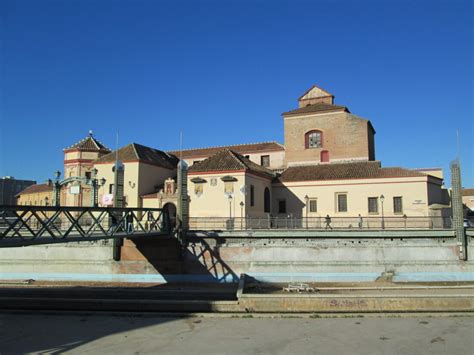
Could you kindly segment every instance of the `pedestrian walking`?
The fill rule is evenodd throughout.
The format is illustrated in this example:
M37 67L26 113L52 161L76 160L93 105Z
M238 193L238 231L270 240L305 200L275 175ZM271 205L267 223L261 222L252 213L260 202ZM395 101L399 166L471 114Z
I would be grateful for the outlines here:
M128 214L126 218L127 228L126 227L127 234L131 234L133 231L133 216L130 212L130 214Z
M328 214L325 218L325 222L326 224L325 229L329 229L328 228L332 230L333 228L331 226L331 218Z
M358 218L358 225L359 229L362 229L363 225L363 219L361 215L359 213Z

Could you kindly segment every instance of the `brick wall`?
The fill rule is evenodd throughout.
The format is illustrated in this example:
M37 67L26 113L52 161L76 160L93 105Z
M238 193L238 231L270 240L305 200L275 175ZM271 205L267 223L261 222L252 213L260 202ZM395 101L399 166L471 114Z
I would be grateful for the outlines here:
M321 150L328 150L330 161L359 159L369 160L375 156L374 150L370 125L367 120L358 117L349 113L341 112L336 113L310 114L295 116L288 116L284 118L285 134L285 142L286 154L285 161L287 165L302 163L311 163L320 162ZM311 130L320 130L323 134L322 148L309 149L305 149L305 133Z

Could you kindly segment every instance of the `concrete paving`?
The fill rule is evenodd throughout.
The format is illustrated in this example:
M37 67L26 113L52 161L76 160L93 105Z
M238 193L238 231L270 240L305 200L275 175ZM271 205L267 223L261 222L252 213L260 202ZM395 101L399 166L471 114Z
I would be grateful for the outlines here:
M365 317L333 318L285 318L278 316L274 318L214 317L189 317L185 318L123 315L119 316L104 315L12 314L0 314L0 351L1 355L27 353L113 354L322 354L473 354L474 348L474 317L447 317L369 318Z

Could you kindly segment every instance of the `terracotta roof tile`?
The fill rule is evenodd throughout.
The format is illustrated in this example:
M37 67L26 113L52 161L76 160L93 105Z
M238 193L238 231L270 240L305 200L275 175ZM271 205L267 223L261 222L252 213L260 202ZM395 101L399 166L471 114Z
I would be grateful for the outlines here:
M474 188L464 188L466 189L462 189L462 196L474 196Z
M26 188L14 196L17 196L29 194L38 193L50 191L53 191L53 184L49 184L49 186L46 182L45 184L37 184L31 185Z
M284 171L278 179L280 182L303 181L334 180L357 179L385 178L400 177L411 177L428 176L419 172L398 167L382 168L380 161L366 161L364 162L338 163L304 166L298 166L290 167Z
M303 114L308 113L331 112L338 112L336 111L345 112L350 112L347 107L335 105L324 103L317 103L315 104L314 104L303 107L289 111L283 113L284 116L288 115Z
M63 150L69 150L90 151L98 151L106 153L110 152L111 150L100 142L95 138L93 136L91 132L87 137L65 149Z
M276 142L263 142L259 143L243 144L238 145L224 146L182 150L182 152L178 150L168 152L179 157L181 153L184 160L185 159L203 157L208 157L224 149L230 149L240 154L247 154L257 152L284 151L284 146Z
M240 154L229 149L224 149L219 152L204 160L196 163L189 168L189 173L198 172L223 171L233 171L246 170L273 177L275 176L274 172L251 161Z
M179 159L175 156L156 149L144 146L136 143L132 143L118 150L118 157L122 162L131 161L140 161L142 162L160 166L168 169L172 169L176 168ZM115 162L116 156L116 152L114 151L95 160L94 163L111 163Z

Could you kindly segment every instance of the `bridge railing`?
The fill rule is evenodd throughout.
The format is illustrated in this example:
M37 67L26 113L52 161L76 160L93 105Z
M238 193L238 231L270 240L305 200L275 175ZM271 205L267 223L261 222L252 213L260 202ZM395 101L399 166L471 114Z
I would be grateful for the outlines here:
M233 218L217 217L189 217L189 230L243 230L266 229L301 229L324 230L348 230L352 229L371 230L381 230L388 229L393 230L416 229L451 229L452 224L451 217L406 217L402 216L398 217L357 217L330 217L330 221L323 216L319 217L297 218L289 216L290 217L246 217L242 218L238 217Z
M171 223L166 210L155 208L113 208L91 207L74 207L32 206L0 206L0 244L6 240L19 239L29 241L51 239L99 239L162 234L170 233Z

